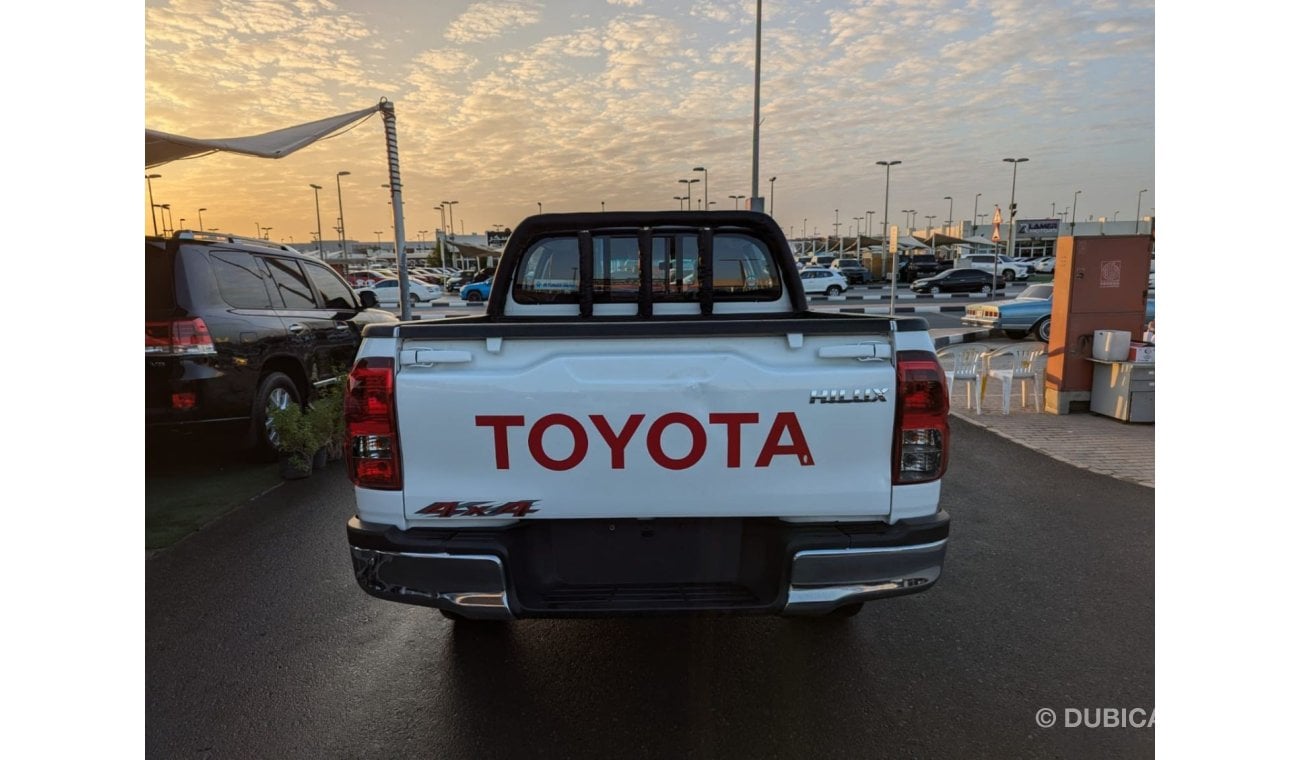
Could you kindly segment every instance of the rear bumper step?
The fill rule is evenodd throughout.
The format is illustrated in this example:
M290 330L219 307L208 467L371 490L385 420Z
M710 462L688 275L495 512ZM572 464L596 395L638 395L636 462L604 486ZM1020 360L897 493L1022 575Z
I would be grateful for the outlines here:
M399 529L349 520L348 533L356 580L365 591L382 599L439 608L477 619L709 613L821 615L848 604L923 591L939 580L946 551L949 516L943 510L931 517L894 523L787 524L770 519L624 520L524 521L504 530Z

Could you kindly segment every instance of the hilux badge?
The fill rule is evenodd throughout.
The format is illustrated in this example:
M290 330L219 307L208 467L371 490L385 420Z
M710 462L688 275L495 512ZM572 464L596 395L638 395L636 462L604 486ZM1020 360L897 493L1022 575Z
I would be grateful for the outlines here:
M883 388L869 389L843 389L815 390L811 391L809 403L869 403L887 400L886 395L887 389Z

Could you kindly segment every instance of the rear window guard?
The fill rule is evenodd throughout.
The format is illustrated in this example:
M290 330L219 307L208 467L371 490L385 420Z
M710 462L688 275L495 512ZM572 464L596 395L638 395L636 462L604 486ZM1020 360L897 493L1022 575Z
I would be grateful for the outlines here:
M781 271L775 257L764 242L741 229L667 226L566 231L551 234L533 241L521 256L512 283L512 298L519 304L578 304L581 317L591 317L595 303L638 303L638 316L653 316L653 303L698 302L703 315L712 315L714 302L762 302L778 300L783 294Z

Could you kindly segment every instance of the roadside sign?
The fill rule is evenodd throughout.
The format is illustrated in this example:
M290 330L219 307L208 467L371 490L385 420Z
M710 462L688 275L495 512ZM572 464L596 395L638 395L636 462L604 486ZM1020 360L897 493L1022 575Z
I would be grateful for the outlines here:
M995 210L993 220L993 229L991 237L992 242L1001 242L1000 226L1002 222L1002 216L1000 207L995 206Z
M898 227L895 225L891 225L890 229L889 244L889 252L892 254L897 252L898 242Z

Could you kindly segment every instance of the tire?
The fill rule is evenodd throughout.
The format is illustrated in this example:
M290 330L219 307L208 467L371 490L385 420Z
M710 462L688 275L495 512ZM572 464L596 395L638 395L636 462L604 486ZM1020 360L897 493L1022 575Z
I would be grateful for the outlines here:
M937 286L931 286L928 291L931 295L939 294L943 291Z
M1005 283L1010 283L1016 281L1016 274L1014 270L1007 269L1002 272L1002 278Z
M416 306L420 304L420 299L418 295L414 293L408 293L408 299L411 306Z
M1051 317L1049 316L1040 320L1030 329L1036 339L1045 343L1049 341L1051 325Z
M270 422L269 411L273 408L286 408L290 403L301 404L301 395L299 389L288 375L280 372L271 372L262 379L254 400L250 433L251 441L251 454L256 461L265 462L274 462L280 456L275 444L275 434Z
M840 287L836 285L831 285L826 289L825 294L828 296L837 296L843 291Z
M1028 335L1028 331L1022 330L1003 330L1003 332L1008 339L1015 340L1022 340Z
M475 290L469 292L466 296L464 300L468 302L480 302L484 299L482 295L479 291Z
M982 295L987 296L991 294L993 290L991 285L986 284L981 286L979 291Z

